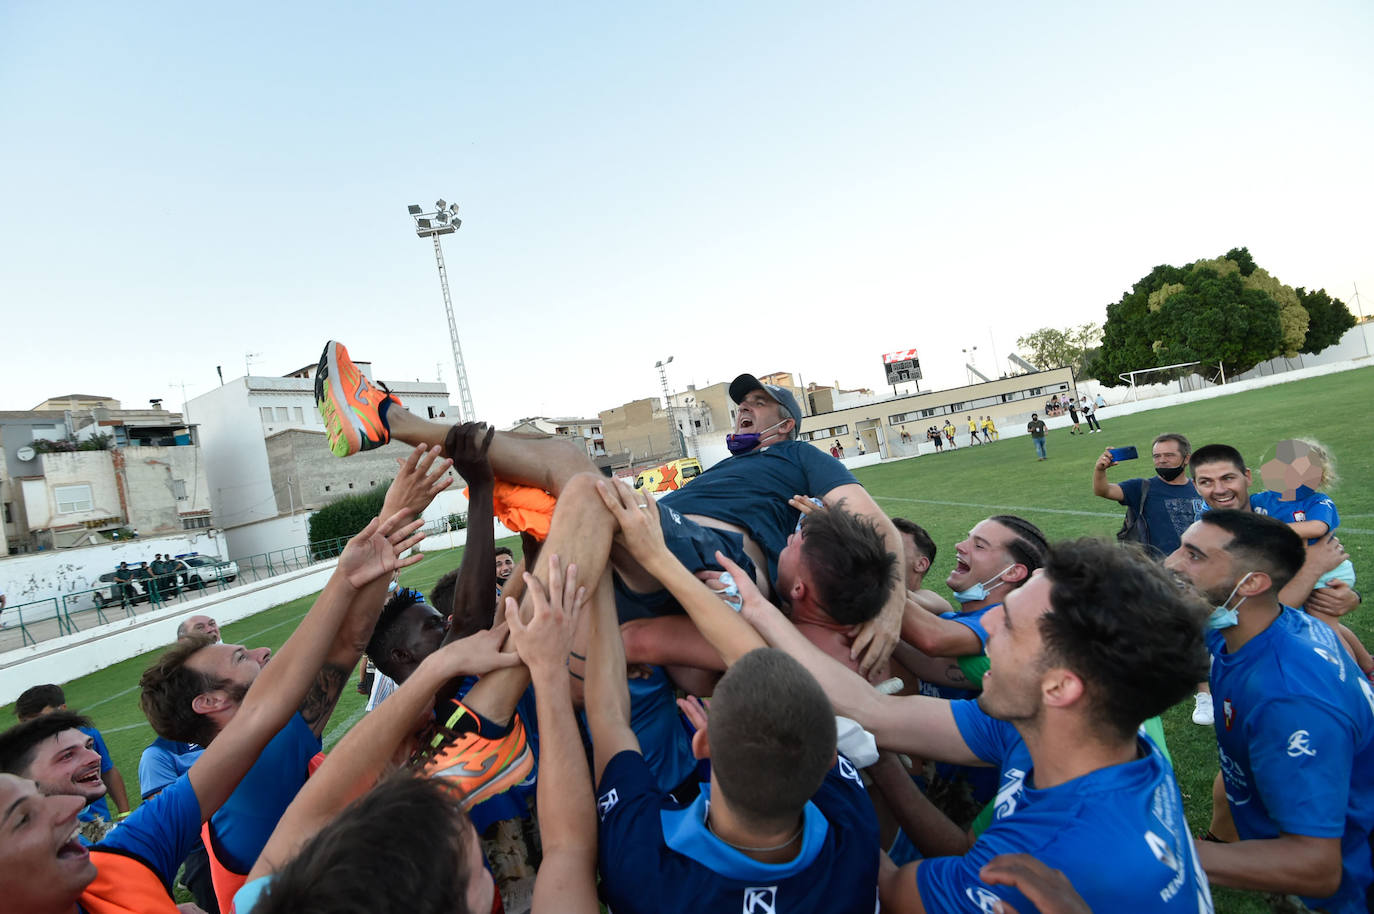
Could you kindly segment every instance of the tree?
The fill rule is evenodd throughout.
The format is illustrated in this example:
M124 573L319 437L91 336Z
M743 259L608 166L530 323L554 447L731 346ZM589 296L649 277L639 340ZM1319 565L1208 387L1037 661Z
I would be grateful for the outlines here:
M321 559L331 557L339 553L341 546L339 540L353 536L362 530L381 510L390 482L359 494L343 496L309 517L308 536L313 559Z
M1094 361L1095 376L1110 386L1121 383L1118 374L1149 367L1195 361L1223 366L1228 375L1243 373L1261 362L1279 355L1294 357L1300 351L1321 351L1354 324L1346 307L1323 292L1309 293L1286 285L1257 265L1247 248L1230 249L1224 257L1199 260L1181 268L1168 265L1156 267L1117 302L1108 306L1101 348Z
M1024 358L1038 369L1045 370L1065 366L1072 367L1076 376L1083 378L1087 353L1101 341L1102 328L1094 323L1086 323L1065 329L1045 327L1018 339L1017 346Z
M1344 334L1356 324L1356 320L1342 300L1330 297L1323 288L1310 293L1300 286L1295 292L1309 316L1306 337L1299 351L1310 354L1316 354L1339 341Z

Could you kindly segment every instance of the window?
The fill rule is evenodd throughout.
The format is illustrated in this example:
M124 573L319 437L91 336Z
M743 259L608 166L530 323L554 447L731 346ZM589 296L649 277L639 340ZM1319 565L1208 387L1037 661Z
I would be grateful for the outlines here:
M324 491L327 492L331 491L331 486L329 485L325 485L324 487Z
M183 530L207 529L212 526L212 518L208 515L188 517L182 517Z
M269 424L273 422L273 413L271 407L260 407L260 414L262 422Z
M178 501L187 500L187 493L185 480L175 479L172 482L173 494Z
M303 408L298 406L293 408L294 420L297 424L304 424Z
M349 490L354 488L354 483L350 482L349 481L348 486Z
M289 421L288 411L287 407L276 407L276 417L278 421L283 422Z
M90 485L74 485L72 486L61 486L54 489L57 505L57 514L71 514L90 511L93 509L92 492Z
M3 503L3 521L6 523L13 523L12 510L12 503Z

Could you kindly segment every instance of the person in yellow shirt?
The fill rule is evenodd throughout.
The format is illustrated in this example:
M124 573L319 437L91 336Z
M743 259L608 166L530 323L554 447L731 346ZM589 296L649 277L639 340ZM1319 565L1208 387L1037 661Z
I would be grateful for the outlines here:
M967 418L967 424L970 437L970 445L981 443L979 436L978 424L970 414Z
M983 418L983 436L985 441L989 441L998 440L999 434L990 415Z

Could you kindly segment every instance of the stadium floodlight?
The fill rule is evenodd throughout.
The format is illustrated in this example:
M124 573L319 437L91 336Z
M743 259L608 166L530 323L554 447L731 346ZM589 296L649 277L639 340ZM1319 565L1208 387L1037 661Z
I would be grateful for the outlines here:
M415 221L417 237L432 238L449 329L451 346L456 372L456 381L459 397L460 421L472 421L476 418L460 343L451 297L447 273L440 242L441 236L455 232L462 224L457 215L458 203L449 204L441 198L435 202L435 212L424 213L419 205L408 205L408 212Z

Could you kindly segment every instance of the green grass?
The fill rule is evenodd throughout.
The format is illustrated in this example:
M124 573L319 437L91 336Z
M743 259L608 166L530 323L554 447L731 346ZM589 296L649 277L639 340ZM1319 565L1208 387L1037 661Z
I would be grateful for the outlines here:
M1318 437L1336 453L1343 482L1332 493L1344 519L1340 533L1362 582L1374 580L1374 428L1360 418L1374 393L1374 370L1364 369L1118 418L1110 408L1101 412L1102 435L1075 437L1060 429L1049 434L1047 462L1037 463L1029 438L1019 438L860 470L860 479L887 512L911 518L930 531L940 550L931 580L938 582L953 564L953 545L977 522L992 513L1017 513L1038 524L1052 540L1088 535L1112 536L1120 525L1123 508L1091 495L1090 475L1093 462L1106 446L1134 445L1147 454L1152 437L1166 431L1184 433L1196 446L1217 441L1233 444L1257 467L1280 439L1297 436ZM92 715L135 796L138 756L153 736L139 710L133 686L150 657L145 654L65 684L69 705ZM1218 767L1212 730L1191 724L1191 699L1165 714L1166 733L1193 830L1205 830L1210 813L1210 785ZM307 596L224 628L225 640L278 648L314 599ZM461 549L438 551L402 575L403 584L425 590L460 559ZM360 716L364 699L348 686L325 736L330 745ZM1267 903L1254 894L1215 890L1217 910L1229 914L1268 911ZM1374 626L1366 609L1345 619L1367 645L1374 644ZM1111 471L1113 481L1150 473L1152 466L1144 460ZM0 720L12 718L12 706L0 710ZM519 539L506 541L519 555Z

